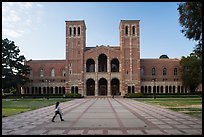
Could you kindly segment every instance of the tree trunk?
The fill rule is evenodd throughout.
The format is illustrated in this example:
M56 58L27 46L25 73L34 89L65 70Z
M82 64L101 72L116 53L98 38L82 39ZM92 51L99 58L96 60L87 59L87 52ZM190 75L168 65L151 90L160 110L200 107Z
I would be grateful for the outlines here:
M21 95L21 88L20 84L17 84L16 90L17 96Z

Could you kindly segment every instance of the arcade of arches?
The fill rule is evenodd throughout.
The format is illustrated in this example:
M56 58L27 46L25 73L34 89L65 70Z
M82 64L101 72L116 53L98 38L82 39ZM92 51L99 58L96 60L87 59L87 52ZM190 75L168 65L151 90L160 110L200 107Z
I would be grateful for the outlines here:
M109 72L109 67L108 69L109 64L108 63L107 56L104 54L100 54L98 57L98 64L95 64L95 63L94 59L91 58L87 59L86 64L86 72ZM117 58L113 58L110 62L111 62L110 67L110 71L113 72L119 72L120 68L119 67L120 63L118 59ZM98 65L98 67L95 66Z
M164 86L152 86L148 85L150 86L141 86L141 93L154 93L152 92L159 93L187 93L187 89L183 86L177 85L179 86L173 86L169 85L168 87L168 85Z
M112 94L116 95L120 95L120 83L119 79L115 78L112 79L110 83L109 83L108 82L105 78L101 78L96 82L94 79L90 78L86 81L86 95L89 96L101 96L114 95ZM110 87L110 89L107 88ZM108 85L109 84L110 84L110 86Z
M65 94L65 87L60 87L62 86L58 87L30 87L32 88L27 87L25 90L24 88L25 94L39 95L43 95L56 94Z

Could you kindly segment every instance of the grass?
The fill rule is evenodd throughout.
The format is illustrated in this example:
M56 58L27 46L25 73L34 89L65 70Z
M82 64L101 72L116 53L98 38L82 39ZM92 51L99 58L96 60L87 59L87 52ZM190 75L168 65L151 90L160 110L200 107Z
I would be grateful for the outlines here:
M169 109L183 113L190 115L194 117L202 119L202 98L158 98L154 99L150 98L141 98L139 99L135 99L135 100L144 102L145 103L156 105Z
M2 114L3 117L14 115L16 114L25 112L30 110L32 109L26 108L2 108L2 112L3 116Z
M62 102L71 100L72 99L60 98L55 98L47 99L39 98L37 99L2 99L2 117L5 117L17 114L28 111L36 109L47 106L52 105L54 105L57 101Z

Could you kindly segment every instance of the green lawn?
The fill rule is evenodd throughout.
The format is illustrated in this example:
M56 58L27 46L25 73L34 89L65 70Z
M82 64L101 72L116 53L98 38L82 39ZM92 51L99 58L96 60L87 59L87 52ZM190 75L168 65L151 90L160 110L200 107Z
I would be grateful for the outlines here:
M158 98L154 99L150 98L137 98L135 100L150 104L156 105L169 109L183 113L188 114L195 117L202 119L202 98Z
M53 98L47 99L39 98L37 99L2 99L2 117L4 117L13 115L27 111L36 109L47 106L52 105L54 105L57 101L62 102L71 100L72 99L64 98Z

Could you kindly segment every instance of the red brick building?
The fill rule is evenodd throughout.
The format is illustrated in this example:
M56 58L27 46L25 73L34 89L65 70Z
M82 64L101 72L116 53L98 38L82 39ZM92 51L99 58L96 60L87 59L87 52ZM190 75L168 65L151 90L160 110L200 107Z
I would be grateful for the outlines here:
M31 60L26 62L31 68L31 72L29 76L31 82L24 87L22 92L25 94L63 94L67 92L75 93L79 93L85 96L111 96L113 93L120 96L124 96L127 93L139 92L146 93L152 93L154 89L158 93L168 93L187 92L182 85L179 71L180 67L179 63L179 59L157 58L159 59L140 59L140 31L139 20L120 20L120 45L116 47L109 45L104 46L104 45L93 47L86 47L86 28L85 23L82 19L78 21L66 21L66 60Z

